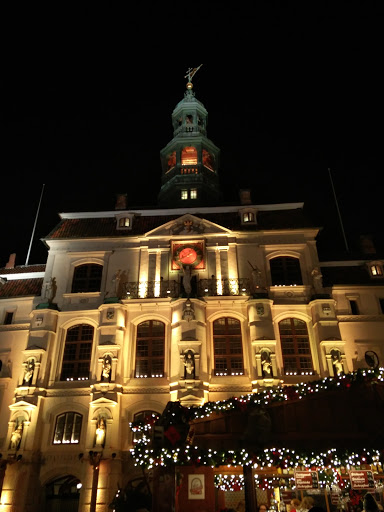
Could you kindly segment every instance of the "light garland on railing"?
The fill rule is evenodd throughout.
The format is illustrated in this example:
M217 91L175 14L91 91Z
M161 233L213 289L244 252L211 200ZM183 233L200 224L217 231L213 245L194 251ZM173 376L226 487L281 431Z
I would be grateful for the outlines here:
M274 467L289 471L299 467L314 467L323 472L331 468L359 468L372 464L381 468L384 463L384 450L368 448L359 451L331 448L325 452L317 453L303 450L299 451L286 448L269 448L252 452L244 450L203 450L195 446L188 444L171 448L161 447L154 449L149 442L153 422L149 425L142 422L132 422L131 427L134 432L140 432L144 433L143 439L139 440L130 451L136 465L151 468L156 466L183 465L187 464L216 466L251 466L256 469L261 469ZM375 369L360 369L352 373L296 385L267 388L258 393L237 397L233 397L227 400L215 402L208 402L199 407L184 408L180 405L182 420L177 414L173 413L168 424L168 430L173 429L173 435L178 434L177 430L181 424L185 428L186 423L194 419L207 417L215 413L220 414L233 411L246 412L250 407L263 406L276 402L301 399L306 396L337 389L348 389L357 383L372 384L384 382L384 367ZM324 478L324 485L330 485L336 482L337 476L328 474L333 478Z

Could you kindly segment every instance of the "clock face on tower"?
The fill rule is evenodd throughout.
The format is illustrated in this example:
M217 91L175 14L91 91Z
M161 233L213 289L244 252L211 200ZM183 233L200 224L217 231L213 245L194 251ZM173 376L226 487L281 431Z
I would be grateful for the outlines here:
M181 242L173 243L172 248L172 270L177 270L182 269L183 265L189 265L196 269L205 269L204 252L204 243L200 241L197 242Z

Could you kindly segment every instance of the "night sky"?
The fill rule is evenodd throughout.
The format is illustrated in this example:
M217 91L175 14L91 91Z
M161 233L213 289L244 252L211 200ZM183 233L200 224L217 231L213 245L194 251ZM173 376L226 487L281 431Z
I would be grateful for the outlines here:
M337 252L347 251L337 209L338 205L348 248L352 253L360 234L374 234L375 239L382 240L383 168L383 7L370 2L320 3L311 11L289 2L265 2L249 13L248 7L194 3L171 9L144 3L135 18L118 12L85 12L74 21L69 11L45 26L42 33L37 25L26 34L20 26L10 42L11 59L4 64L0 81L2 96L1 129L3 142L0 223L1 234L0 265L4 267L11 253L16 252L16 265L25 265L35 221L37 220L28 264L45 263L47 253L41 240L59 221L59 212L114 210L116 193L128 193L128 207L155 206L160 186L161 170L159 152L172 138L171 113L184 94L187 68L203 64L193 80L195 94L208 110L208 137L222 150L219 174L225 204L237 202L239 188L251 188L253 203L303 202L315 225L323 228L318 241ZM44 191L37 219L37 212L44 183ZM338 198L336 205L331 182ZM23 42L19 51L15 42Z

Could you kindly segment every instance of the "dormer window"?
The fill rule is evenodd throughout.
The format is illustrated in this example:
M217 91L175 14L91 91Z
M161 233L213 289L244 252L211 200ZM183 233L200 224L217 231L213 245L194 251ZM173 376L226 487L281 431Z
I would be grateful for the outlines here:
M243 214L243 222L245 223L250 222L254 222L255 220L255 216L253 212L246 212L244 213Z
M257 211L254 209L250 209L248 208L240 211L241 221L242 224L256 224L256 215Z
M122 228L129 228L130 226L130 218L128 217L123 217L119 219L119 227Z
M131 230L132 228L134 214L121 213L120 215L116 216L117 226L115 227L119 230Z
M369 269L370 267L370 273L372 277L383 277L383 268L382 264L375 262L376 263L371 263Z

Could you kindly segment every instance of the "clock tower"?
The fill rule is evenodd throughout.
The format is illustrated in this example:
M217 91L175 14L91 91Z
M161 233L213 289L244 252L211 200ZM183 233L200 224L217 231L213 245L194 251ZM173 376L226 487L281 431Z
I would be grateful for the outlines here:
M218 176L218 172L220 151L207 136L207 129L208 113L203 104L197 100L193 89L192 78L198 68L188 70L186 77L188 81L184 97L177 105L172 113L173 139L160 152L162 172L161 188L158 197L158 205L165 207L176 207L213 206L219 204L221 197Z

